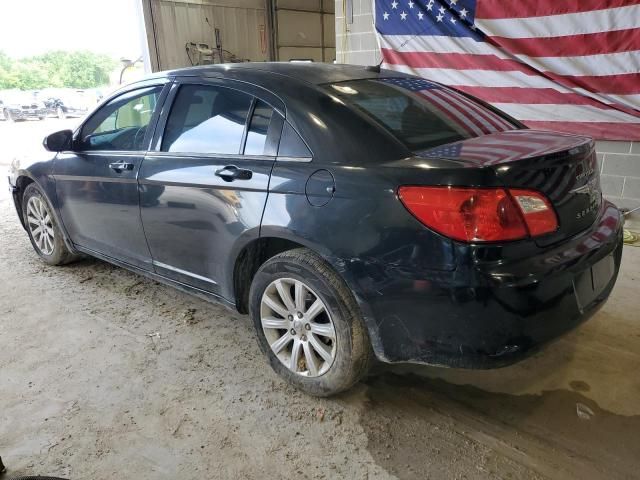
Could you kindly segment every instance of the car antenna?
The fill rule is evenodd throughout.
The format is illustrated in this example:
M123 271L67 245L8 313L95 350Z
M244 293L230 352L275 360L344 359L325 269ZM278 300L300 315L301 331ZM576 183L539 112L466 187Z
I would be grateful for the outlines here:
M380 73L381 69L381 65L384 61L384 56L377 65L371 65L366 67L366 70L371 72ZM400 49L406 45L419 35L420 35L420 33L416 33L406 40L400 45Z
M366 70L369 71L377 73L380 73L381 71L381 64L383 63L384 59L380 59L382 60L376 65L371 65L366 67Z

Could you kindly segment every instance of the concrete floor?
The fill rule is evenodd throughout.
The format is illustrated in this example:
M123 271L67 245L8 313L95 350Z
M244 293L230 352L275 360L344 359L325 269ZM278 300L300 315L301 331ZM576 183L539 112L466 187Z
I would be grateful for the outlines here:
M38 260L16 218L5 187L0 192L0 454L10 470L7 475L47 474L76 479L137 478L287 478L412 479L439 478L588 479L640 478L640 248L626 247L620 279L608 303L592 320L519 365L492 371L465 371L411 366L379 367L367 381L337 398L321 400L306 396L282 383L267 365L258 349L249 319L99 261L89 260L65 267L47 267ZM61 124L49 119L44 123L0 124L0 162L7 163L7 152Z

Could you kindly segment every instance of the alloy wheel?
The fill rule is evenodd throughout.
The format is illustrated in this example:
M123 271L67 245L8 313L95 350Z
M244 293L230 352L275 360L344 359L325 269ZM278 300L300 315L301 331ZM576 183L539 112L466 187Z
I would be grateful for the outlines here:
M328 309L319 296L307 285L300 280L289 278L279 278L269 284L262 295L260 311L260 317L263 331L272 351L283 364L291 371L302 376L313 377L320 376L327 372L335 360L336 350L336 330Z
M42 254L51 255L54 250L54 242L55 236L51 216L46 206L40 197L34 196L28 199L27 208L27 221L30 232L37 247Z

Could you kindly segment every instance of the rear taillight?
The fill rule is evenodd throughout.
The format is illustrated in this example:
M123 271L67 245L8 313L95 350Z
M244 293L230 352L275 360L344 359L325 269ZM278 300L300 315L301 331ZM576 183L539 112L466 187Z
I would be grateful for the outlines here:
M492 242L522 239L531 236L538 236L555 231L558 226L556 214L548 201L540 192L518 189L447 187L402 186L399 190L399 198L405 206L417 219L430 228L450 238L467 242Z
M556 214L548 199L540 193L535 191L518 189L509 189L510 193L516 201L525 219L529 232L531 236L538 236L553 232L558 229L558 223Z

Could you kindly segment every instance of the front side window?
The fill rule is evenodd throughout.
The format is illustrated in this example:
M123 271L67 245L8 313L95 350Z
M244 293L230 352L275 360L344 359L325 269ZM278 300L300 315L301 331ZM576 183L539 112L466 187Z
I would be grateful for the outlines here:
M252 99L250 95L231 89L223 87L202 85L182 85L179 90L169 115L162 142L161 150L166 152L187 153L217 153L240 154L244 130Z
M425 150L449 143L493 133L520 128L507 118L477 102L455 91L424 79L408 77L357 80L325 85L326 89L352 107L373 120L393 135L412 151Z
M140 151L145 150L144 139L163 86L156 86L128 92L110 101L94 114L83 127L80 136L80 150L133 151Z

